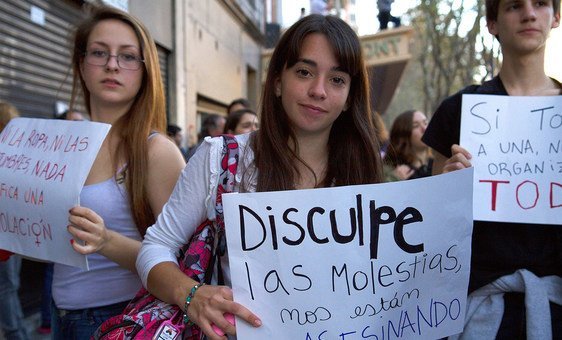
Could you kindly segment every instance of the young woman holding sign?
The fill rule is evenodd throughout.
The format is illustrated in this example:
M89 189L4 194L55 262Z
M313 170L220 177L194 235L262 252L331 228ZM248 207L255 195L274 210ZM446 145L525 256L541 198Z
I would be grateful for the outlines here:
M177 147L162 132L165 127L165 103L156 47L146 28L135 18L117 9L101 7L77 27L72 52L74 79L73 95L70 106L73 107L81 89L86 108L93 121L111 124L111 129L99 152L80 195L81 206L70 208L68 231L73 235L72 245L77 252L88 255L90 271L55 263L52 292L54 303L52 319L54 339L87 339L105 319L121 312L140 287L141 283L135 272L135 260L147 227L153 223L167 200L184 165L183 159Z
M239 160L234 191L247 192L303 189L381 182L381 166L379 149L370 108L368 81L359 41L354 31L338 17L311 15L298 20L281 38L271 58L262 100L261 127L257 132L236 136L239 146ZM226 286L209 285L199 286L179 270L175 255L180 246L187 242L197 226L212 213L208 207L213 208L217 184L218 170L223 142L221 138L207 138L185 168L173 193L154 226L149 228L137 261L137 268L145 286L156 296L183 309L191 321L195 322L210 339L225 339L212 330L212 323L231 336L237 332L224 316L230 313L256 327L260 326L261 320L248 309L233 301L232 290ZM231 282L227 255L220 258L227 286ZM186 311L184 305L188 296L192 297Z

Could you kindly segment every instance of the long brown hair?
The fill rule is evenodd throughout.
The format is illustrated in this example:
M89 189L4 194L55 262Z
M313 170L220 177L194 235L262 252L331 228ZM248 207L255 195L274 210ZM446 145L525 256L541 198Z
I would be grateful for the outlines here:
M402 164L406 164L410 165L414 163L416 156L412 147L411 138L413 127L413 117L416 110L409 110L402 113L396 117L392 125L390 133L390 142L385 160L385 163L394 166Z
M369 85L360 43L356 34L343 20L332 16L310 15L301 19L286 31L278 43L271 57L262 99L262 108L260 113L261 125L253 142L253 148L255 152L255 163L258 170L257 191L289 190L295 188L296 176L298 176L297 161L306 165L298 156L298 144L281 100L275 93L275 84L285 67L290 68L298 61L302 45L307 35L314 33L324 34L333 48L339 67L351 76L351 84L347 102L348 109L340 114L331 128L328 144L329 155L327 173L321 186L376 183L381 181L381 166L379 146L374 127L369 98ZM294 150L289 147L289 141L296 145Z
M81 76L80 67L83 60L90 34L94 28L99 22L111 19L118 20L130 26L139 40L142 56L144 60L142 84L129 111L115 122L111 130L117 131L120 141L113 159L116 176L118 170L119 160L123 159L127 165L125 180L130 202L131 211L140 233L144 236L147 228L155 222L155 217L148 202L146 185L148 169L148 137L152 130L163 133L166 126L165 100L156 46L148 31L140 21L127 13L114 8L102 6L94 9L92 14L77 27L74 37L72 54L73 80L73 87L70 108L74 106L81 90L87 111L91 114L90 93Z
M16 107L11 104L7 102L0 101L0 131L2 131L7 124L8 124L10 120L14 118L19 117L19 112Z

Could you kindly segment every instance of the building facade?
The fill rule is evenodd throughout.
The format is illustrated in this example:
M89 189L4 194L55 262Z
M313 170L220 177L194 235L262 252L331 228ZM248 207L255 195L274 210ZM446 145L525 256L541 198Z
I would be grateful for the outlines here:
M157 45L166 96L168 121L176 124L193 134L197 133L201 122L205 115L212 113L226 115L226 107L234 98L247 97L256 109L262 86L259 80L262 47L265 37L264 1L258 0L39 0L0 0L0 100L7 101L15 105L24 117L53 118L68 108L71 94L72 80L70 41L75 26L86 14L90 7L105 4L117 7L138 17L150 31ZM42 266L36 262L25 260L22 270L22 303L27 313L37 309L40 301Z
M242 97L248 99L256 110L261 92L261 84L259 80L261 53L265 39L265 25L264 2L256 0L185 0L175 2L175 51L174 64L176 71L173 91L176 97L173 103L171 121L175 121L180 127L185 128L191 133L198 130L204 117L209 114L226 115L226 107L234 99Z
M76 23L83 18L88 7L104 3L125 10L139 18L148 28L157 44L167 102L169 121L177 124L184 129L196 133L204 116L213 113L225 115L227 105L235 98L245 97L257 108L261 89L259 80L261 50L265 40L265 1L255 0L12 0L2 0L0 4L0 99L14 103L25 117L52 118L66 109L70 100L72 77L70 66L69 40Z
M25 117L52 118L66 109L70 100L72 81L72 73L70 63L70 42L75 24L83 18L89 6L100 5L100 1L64 0L2 0L0 4L0 99L14 104ZM130 1L121 1L121 8L133 13L141 13L140 17L154 34L161 62L161 68L166 89L170 88L168 79L169 71L169 57L173 51L172 24L168 19L158 22L150 21L150 18L170 16L172 0L163 0L158 2L158 7L154 2L146 0L132 0Z

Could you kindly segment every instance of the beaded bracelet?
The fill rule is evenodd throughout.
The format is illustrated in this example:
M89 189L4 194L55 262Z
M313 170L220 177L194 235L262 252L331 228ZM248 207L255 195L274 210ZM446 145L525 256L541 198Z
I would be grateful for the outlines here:
M196 284L190 291L190 292L186 298L185 304L184 305L184 309L183 322L188 326L190 326L194 324L189 318L187 314L187 310L198 288L202 287L206 283L202 283L200 284Z

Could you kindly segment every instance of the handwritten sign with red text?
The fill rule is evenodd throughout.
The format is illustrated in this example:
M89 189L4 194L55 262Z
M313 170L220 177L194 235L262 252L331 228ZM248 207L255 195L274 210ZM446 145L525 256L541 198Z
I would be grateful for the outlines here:
M15 118L0 133L0 248L31 257L79 267L87 269L87 258L74 251L70 243L71 237L67 229L70 208L79 203L80 192L101 145L110 128L108 124L89 122L76 122L46 119Z
M460 144L474 156L471 161L475 169L474 184L474 220L524 223L534 223L562 225L562 96L530 97L479 95L463 95Z
M472 168L441 175L408 181L294 191L229 194L223 195L226 234L234 299L258 315L263 325L255 329L239 319L236 324L238 339L294 339L301 340L336 339L437 339L461 332L463 328L469 277L472 225Z

